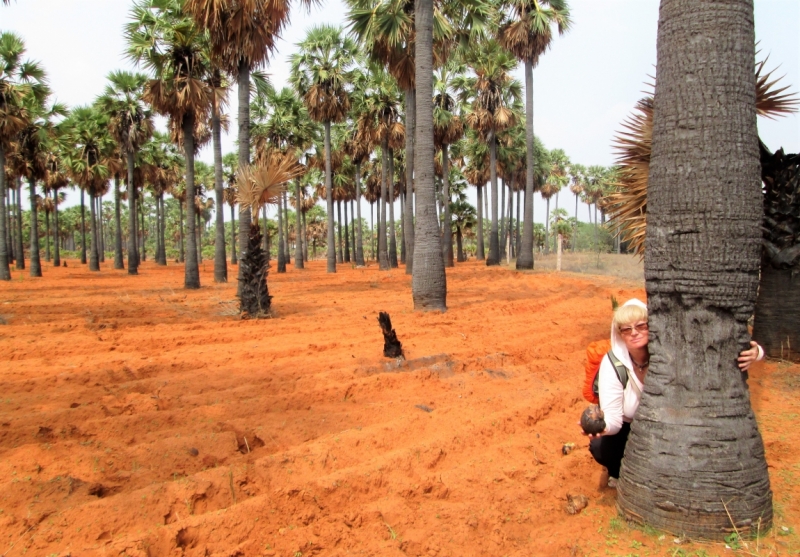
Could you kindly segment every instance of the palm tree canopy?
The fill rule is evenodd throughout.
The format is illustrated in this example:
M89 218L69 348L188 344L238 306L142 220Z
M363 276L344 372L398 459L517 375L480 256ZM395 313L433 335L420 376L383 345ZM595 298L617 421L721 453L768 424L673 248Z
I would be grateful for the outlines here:
M142 97L149 78L145 74L122 71L114 71L107 76L108 83L103 94L99 97L97 104L108 115L109 130L123 152L136 152L149 138L153 132L153 124L151 112L145 104Z
M84 106L73 109L69 115L60 125L63 135L60 141L64 147L64 164L73 180L79 184L81 188L95 196L105 188L109 175L109 171L106 162L107 157L113 154L116 146L108 131L108 116L95 106Z
M24 41L17 35L10 32L1 32L0 37L0 145L5 146L28 124L29 115L26 109L26 98L28 98L27 104L43 104L50 91L46 81L45 72L39 64L31 61L23 61L25 50Z
M356 43L350 38L344 36L341 28L321 24L311 29L306 38L298 44L300 52L291 56L291 82L302 98L312 119L319 122L341 122L349 109L350 71L355 62L355 57L358 51Z
M289 20L291 5L290 0L185 0L184 11L191 16L199 26L209 32L212 55L216 64L227 72L236 73L242 62L251 70L264 65L274 48L276 40ZM319 3L318 0L302 0L303 5L309 6Z
M538 62L539 57L549 48L552 40L552 26L556 27L559 34L563 34L571 28L570 12L566 0L503 0L503 6L505 13L505 19L501 25L498 35L499 42L519 59L535 66Z
M511 107L521 102L522 90L520 82L512 78L511 73L517 65L516 59L495 41L488 41L469 55L468 62L476 76L456 79L455 83L460 92L461 101L471 106L466 118L468 125L483 134L503 130L513 125L516 120Z
M213 72L210 62L208 36L182 11L182 0L138 0L130 12L130 22L124 27L128 45L128 56L154 73L155 77L145 84L143 97L156 111L170 118L174 133L179 130L185 115L192 114L197 121L205 120L214 101L214 90L209 85L209 77Z

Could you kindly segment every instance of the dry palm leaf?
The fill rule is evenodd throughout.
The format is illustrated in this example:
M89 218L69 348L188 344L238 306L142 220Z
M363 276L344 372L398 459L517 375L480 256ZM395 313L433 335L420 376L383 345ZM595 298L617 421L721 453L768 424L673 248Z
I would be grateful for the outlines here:
M614 192L603 201L609 216L609 226L621 236L621 240L629 243L630 249L640 257L644 256L646 226L647 190L652 142L653 120L653 96L649 95L639 101L634 111L622 124L622 129L617 135L614 142L619 170ZM769 81L774 70L762 75L767 59L756 65L756 107L758 115L773 118L797 112L800 102L800 98L794 93L787 93L789 86L774 89L780 78Z
M295 157L275 152L265 158L267 162L263 165L251 166L240 168L237 178L237 200L240 205L240 211L249 208L256 215L262 206L269 203L277 203L279 194L284 190L285 183L301 175L304 170Z

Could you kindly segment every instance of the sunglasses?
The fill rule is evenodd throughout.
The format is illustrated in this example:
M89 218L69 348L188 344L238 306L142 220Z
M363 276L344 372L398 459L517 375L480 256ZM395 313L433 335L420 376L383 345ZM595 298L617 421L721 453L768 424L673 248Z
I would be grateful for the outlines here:
M638 323L632 326L619 327L619 332L623 337L627 337L632 335L634 331L641 334L647 333L649 329L647 322Z

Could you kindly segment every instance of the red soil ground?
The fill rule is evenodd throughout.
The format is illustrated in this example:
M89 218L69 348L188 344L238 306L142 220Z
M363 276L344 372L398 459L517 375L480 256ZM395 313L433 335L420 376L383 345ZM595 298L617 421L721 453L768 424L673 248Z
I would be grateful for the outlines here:
M580 398L585 345L608 334L611 294L619 300L644 295L642 284L614 277L542 272L520 273L470 262L448 272L448 312L423 314L413 312L409 278L402 269L389 272L340 265L337 275L326 275L324 261L268 278L275 311L272 320L242 321L235 314L235 285L213 285L211 261L202 265L202 290L183 291L183 267L144 264L137 278L109 268L97 274L71 260L68 268L45 268L45 278L34 280L15 270L12 282L0 286L0 383L0 555L226 556L393 555L459 556L598 555L731 555L722 544L675 543L674 536L630 527L615 516L615 491L597 489L599 472L575 423L586 403ZM776 510L776 527L742 554L787 555L798 551L800 458L798 429L800 366L771 362L756 365L751 375L752 398L766 446ZM388 311L409 359L399 366L382 357L382 339L376 318L379 310ZM589 506L573 517L565 511L567 494L586 494ZM563 456L562 445L575 442L575 450Z

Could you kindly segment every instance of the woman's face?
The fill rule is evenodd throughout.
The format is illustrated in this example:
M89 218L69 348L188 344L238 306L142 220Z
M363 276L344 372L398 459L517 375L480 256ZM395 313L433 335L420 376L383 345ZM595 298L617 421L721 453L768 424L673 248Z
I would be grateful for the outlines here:
M619 332L629 352L635 351L647 346L649 337L648 323L646 319L624 325L619 328Z

